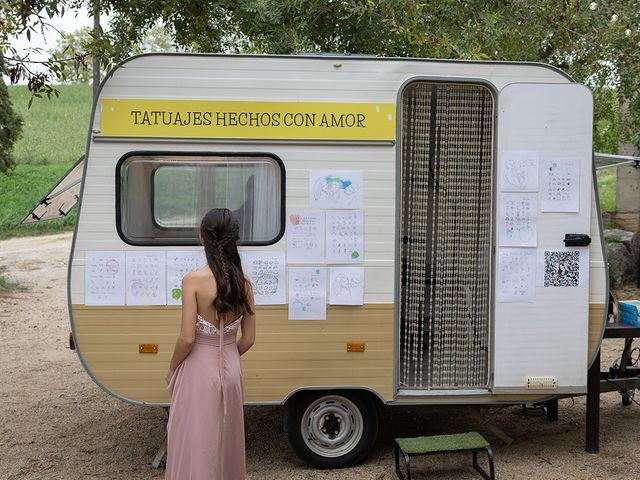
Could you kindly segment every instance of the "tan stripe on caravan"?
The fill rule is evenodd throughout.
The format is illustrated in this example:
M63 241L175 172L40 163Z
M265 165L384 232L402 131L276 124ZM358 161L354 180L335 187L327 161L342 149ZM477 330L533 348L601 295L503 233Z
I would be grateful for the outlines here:
M588 360L592 359L596 351L600 346L602 335L602 329L604 320L605 304L589 304L589 319L588 342Z
M392 399L393 349L393 304L375 304L359 307L328 307L326 321L288 321L286 306L262 306L257 309L258 326L256 344L242 359L245 388L245 401L250 402L280 402L293 390L307 386L359 385L374 390L386 399ZM152 403L167 403L169 399L164 386L164 379L179 329L180 307L87 307L83 305L73 305L76 340L87 367L100 383L114 393L134 401ZM137 351L141 343L158 343L158 354L142 354ZM347 352L347 342L365 342L365 352Z
M359 307L328 307L327 321L288 321L286 307L258 307L258 332L256 344L242 359L247 402L281 402L291 391L308 386L322 386L357 385L372 389L388 401L392 401L393 341L393 305L375 305ZM73 314L76 331L76 340L87 366L96 379L112 392L134 401L150 403L168 403L169 399L164 386L164 378L179 329L180 307L87 307L83 305L73 305ZM484 396L409 397L399 400L410 402L462 403L528 401L543 397L524 395L488 395ZM589 358L599 345L605 305L591 303L589 318ZM160 348L157 354L139 354L138 349L139 343L158 343ZM347 353L346 346L349 341L365 342L366 348L364 353Z

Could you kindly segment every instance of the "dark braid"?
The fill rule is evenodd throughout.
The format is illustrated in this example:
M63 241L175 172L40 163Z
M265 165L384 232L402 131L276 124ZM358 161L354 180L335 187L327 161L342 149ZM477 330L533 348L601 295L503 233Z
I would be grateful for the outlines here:
M239 255L236 244L239 238L239 224L229 209L212 209L204 217L201 224L201 233L208 264L216 280L218 291L214 303L214 307L218 313L224 314L230 311L240 314L252 313L248 293L248 285L243 273Z
M224 244L220 241L216 246L216 250L222 267L223 275L227 283L226 287L229 288L230 284L230 280L229 271L225 256L224 248Z

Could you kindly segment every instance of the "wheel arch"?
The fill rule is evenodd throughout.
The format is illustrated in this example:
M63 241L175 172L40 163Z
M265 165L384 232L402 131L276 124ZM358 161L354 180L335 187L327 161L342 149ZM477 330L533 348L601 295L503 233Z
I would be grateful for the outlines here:
M363 386L311 386L307 387L301 387L292 391L286 395L282 402L283 406L287 406L298 399L308 394L315 393L332 393L336 394L343 393L356 393L367 397L371 399L376 407L379 408L387 404L385 400L376 390Z

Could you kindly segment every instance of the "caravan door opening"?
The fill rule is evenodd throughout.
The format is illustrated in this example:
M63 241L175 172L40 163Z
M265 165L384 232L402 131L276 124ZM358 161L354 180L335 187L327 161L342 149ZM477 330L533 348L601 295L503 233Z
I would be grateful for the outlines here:
M399 237L400 247L399 312L400 332L398 385L399 389L447 390L486 389L489 385L492 224L492 192L494 105L493 93L485 86L477 84L416 81L407 86L402 95L401 114L401 212Z

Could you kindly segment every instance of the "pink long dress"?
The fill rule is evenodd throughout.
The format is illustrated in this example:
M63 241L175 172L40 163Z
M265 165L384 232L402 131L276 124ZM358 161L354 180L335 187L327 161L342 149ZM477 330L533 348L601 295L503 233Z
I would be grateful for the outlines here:
M168 424L167 462L165 480L245 480L245 454L243 404L244 397L243 380L239 354L236 344L236 336L241 318L226 326L221 336L216 326L197 315L195 343L190 353L175 371L168 386L171 396L171 405Z

